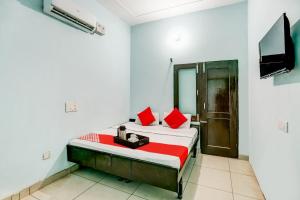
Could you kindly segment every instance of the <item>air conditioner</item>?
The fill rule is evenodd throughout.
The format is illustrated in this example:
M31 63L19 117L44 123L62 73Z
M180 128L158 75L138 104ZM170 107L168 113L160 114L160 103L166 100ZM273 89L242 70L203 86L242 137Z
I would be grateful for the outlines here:
M90 14L82 8L70 0L44 0L44 9L43 7L44 12L54 17L75 27L91 34L96 33L100 35L104 35L105 33L105 28L97 22L96 17Z

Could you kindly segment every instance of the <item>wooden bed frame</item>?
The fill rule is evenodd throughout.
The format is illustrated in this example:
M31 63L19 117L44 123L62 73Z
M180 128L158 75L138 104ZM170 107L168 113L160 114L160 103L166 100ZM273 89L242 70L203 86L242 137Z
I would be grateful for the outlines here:
M199 139L199 128L198 130L197 138L191 150L191 152L186 160L184 166L180 170L172 167L150 162L117 155L89 149L70 145L67 145L67 151L68 161L70 161L79 164L80 166L89 167L98 170L130 180L143 182L172 191L177 192L179 200L182 198L183 190L183 183L182 179L184 172L191 157L196 157L197 153L197 146Z

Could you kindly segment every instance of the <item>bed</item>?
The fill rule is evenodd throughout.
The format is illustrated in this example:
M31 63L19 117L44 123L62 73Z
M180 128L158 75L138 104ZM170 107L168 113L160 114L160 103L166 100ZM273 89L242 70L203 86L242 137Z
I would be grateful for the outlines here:
M168 149L172 152L166 152L162 153L156 149L135 149L126 148L121 146L115 145L109 142L101 142L104 141L110 141L110 138L117 135L117 128L120 126L115 126L102 131L99 135L101 143L93 141L85 140L79 138L71 140L67 146L68 160L79 164L85 167L90 167L94 169L99 170L131 180L140 181L172 191L177 192L179 200L182 198L182 176L191 157L196 157L197 149L196 147L199 139L199 133L197 129L192 127L185 129L172 129L161 125L153 126L142 126L132 122L125 123L127 132L135 133L141 135L146 136L150 138L150 144L148 146L154 145L160 149ZM177 155L173 153L177 151Z

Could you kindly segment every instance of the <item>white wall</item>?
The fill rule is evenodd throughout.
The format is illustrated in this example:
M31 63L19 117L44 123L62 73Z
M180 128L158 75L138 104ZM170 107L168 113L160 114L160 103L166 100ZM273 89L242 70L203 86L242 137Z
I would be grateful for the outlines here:
M106 26L107 32L106 36L91 35L83 32L43 14L41 9L43 0L30 1L26 0L0 0L0 7L0 125L0 198L18 191L52 174L69 166L66 157L66 145L70 139L89 132L100 130L114 124L128 120L130 101L130 27L109 12L94 0L87 1L81 0L76 0L97 16L100 22ZM75 100L79 105L79 112L67 114L64 111L64 104L66 100ZM42 153L49 150L53 153L50 160L42 161Z
M267 200L300 200L300 158L299 154L300 150L300 125L299 121L300 105L300 65L299 61L300 55L300 24L298 20L300 19L300 0L250 0L248 4L249 34L249 63L250 119L250 159L260 184ZM259 80L259 59L258 42L276 21L284 11L290 20L292 26L298 21L297 25L293 27L297 31L293 32L296 47L296 66L295 70L288 74L280 75L264 80ZM287 134L281 132L276 128L278 120L288 120L289 124L289 133Z
M156 111L162 113L169 110L173 107L173 69L169 64L169 58L173 56L175 64L208 61L235 59L239 59L239 123L240 127L239 136L239 153L248 155L248 93L247 26L247 3L241 3L239 4L203 11L144 24L139 25L132 27L131 47L131 117L135 117L137 112L149 105ZM172 35L177 32L182 34L182 43L178 46L171 43Z

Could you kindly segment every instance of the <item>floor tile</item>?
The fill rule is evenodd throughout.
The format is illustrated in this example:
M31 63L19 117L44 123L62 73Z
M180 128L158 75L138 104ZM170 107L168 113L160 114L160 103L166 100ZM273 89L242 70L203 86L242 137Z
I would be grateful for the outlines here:
M51 184L32 194L32 196L33 196L41 200L70 200L74 198L86 190L90 187L96 183L94 182L86 179L75 175L69 175Z
M100 184L97 184L85 192L75 199L76 200L125 200L129 198L130 194L120 191L104 185Z
M29 196L30 192L29 194L29 187L26 188L19 192L19 197L20 199L24 199L24 198Z
M78 170L72 173L79 176L80 176L84 178L86 178L93 181L98 182L102 180L107 174L90 168L82 168Z
M13 195L12 194L11 200L19 200L19 194L18 193Z
M239 194L250 197L258 199L264 199L264 198L255 177L239 174L233 173L231 175L233 190L233 191L235 194Z
M187 182L185 180L183 183L183 191L184 191L187 185Z
M191 158L183 175L183 199L190 200L202 199L207 200L263 200L264 198L257 182L251 166L248 161L205 155L198 155L198 158ZM177 199L177 193L153 186L136 182L130 182L120 181L118 177L87 168L83 168L74 172L74 173L55 182L36 192L31 196L27 197L21 200L70 200L74 199L79 200L104 200L108 199L125 200L136 200Z
M193 183L188 183L188 184L185 191L183 195L183 199L186 200L197 200L201 199L206 200L233 200L233 198L232 193L227 192L210 188L198 185L192 184Z
M36 191L36 192L32 194L32 196L40 200L57 200L57 199L56 197L49 194L45 193L41 191Z
M203 155L198 155L195 160L195 165L201 166L203 160L203 156L205 155L201 154Z
M229 159L230 171L232 172L248 175L254 176L254 174L251 166L249 162L244 160L233 159Z
M187 167L185 169L184 173L182 177L183 181L188 181L189 178L193 168L193 165L187 165Z
M256 199L244 196L236 194L234 194L234 200L259 200L257 199Z
M37 199L32 196L27 196L27 197L20 199L23 200L39 200Z
M195 165L192 171L190 178L188 182L189 182L205 186L230 192L232 192L230 173L231 172L229 172L222 170L213 169L204 167L197 166Z
M130 194L134 193L140 184L139 182L132 181L128 183L127 183L124 181L120 181L119 179L120 177L113 176L111 175L107 175L104 179L99 182L100 183L107 186L111 187Z
M202 159L198 159L195 164L196 165L200 166L200 165L205 167L229 171L229 165L228 158L220 157L216 156L204 155L203 154Z
M141 197L148 200L155 200L166 199L170 200L175 199L173 200L178 200L177 197L177 193L153 186L147 184L143 184L139 186L137 190L134 194L136 196Z
M146 200L137 196L132 195L133 196L129 196L131 197L127 200Z

